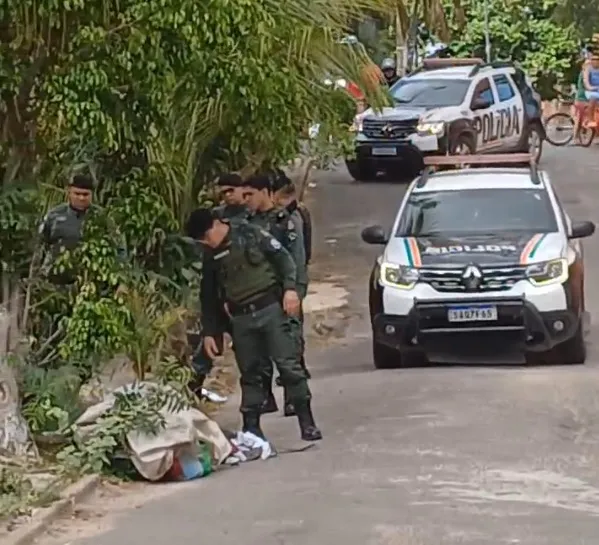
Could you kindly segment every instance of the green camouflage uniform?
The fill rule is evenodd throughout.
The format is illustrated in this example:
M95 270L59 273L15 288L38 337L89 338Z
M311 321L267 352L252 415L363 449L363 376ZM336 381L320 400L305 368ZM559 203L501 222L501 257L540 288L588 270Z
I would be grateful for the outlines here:
M203 269L200 284L200 308L202 316L206 314L215 316L220 325L218 329L231 334L230 320L224 309L224 297L214 298L211 293L219 290L219 286L216 271ZM206 334L203 326L198 347L192 359L192 365L197 375L197 379L193 386L196 391L202 387L205 380L213 368L213 361L206 353L203 346L203 339ZM215 216L223 221L230 222L242 221L248 218L250 211L243 205L221 205L213 209ZM224 346L224 338L222 333L214 335L218 350L223 354ZM198 243L199 250L203 256L204 250L202 245Z
M302 301L307 293L308 278L303 231L302 219L299 212L290 215L287 209L274 207L266 212L256 212L251 216L250 221L260 226L272 234L292 256L298 273L296 279L298 295ZM265 407L265 412L274 412L278 410L274 396L272 392L274 370L272 365L265 364L265 370L263 379L267 403ZM304 344L303 333L303 320L299 317L289 317L290 326L296 338L297 358L307 374L303 357ZM287 390L284 395L288 414L292 414L291 403Z
M42 264L41 271L43 275L47 276L51 274L52 265L61 253L74 250L82 240L84 220L101 209L93 204L86 210L82 211L73 209L67 202L55 207L49 211L43 219L39 227L39 234L46 251ZM51 277L54 282L67 284L75 281L74 272L70 271ZM115 229L115 234L119 237L117 248L118 257L124 259L126 255L125 243Z
M311 396L305 373L297 358L296 338L281 304L281 298L284 291L297 289L295 264L291 256L280 243L265 230L244 221L232 222L226 241L217 249L206 250L204 265L205 274L213 274L222 289L232 315L231 322L236 356L241 375L242 398L241 411L258 419L264 400L264 391L262 379L264 363L273 360L294 404L307 407ZM214 310L221 301L218 291L211 290L203 295L208 305L204 318L205 335L215 336L224 332L223 326Z

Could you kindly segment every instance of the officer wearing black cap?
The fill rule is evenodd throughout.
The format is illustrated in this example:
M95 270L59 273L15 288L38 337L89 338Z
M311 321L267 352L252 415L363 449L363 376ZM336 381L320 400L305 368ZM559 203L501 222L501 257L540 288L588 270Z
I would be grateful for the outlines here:
M213 215L218 219L229 222L247 219L249 215L249 211L245 203L245 195L243 181L240 175L233 173L220 174L216 182L218 197L222 204L212 210ZM202 316L210 315L220 323L219 330L230 334L230 320L225 310L223 297L214 298L213 293L219 290L218 283L214 271L203 269L200 285L200 304ZM199 342L192 358L192 366L197 376L190 386L193 391L200 394L205 380L212 370L215 355L205 346L204 327L200 334ZM222 354L224 347L224 337L222 333L214 336L215 349L218 354ZM212 304L213 308L209 308Z
M64 250L72 250L80 243L83 233L83 225L91 210L95 208L92 201L95 184L91 177L84 175L75 175L69 183L67 195L67 203L61 204L50 210L43 219L39 227L39 233L42 242L48 251L45 256L42 266L42 274L48 275L57 256ZM119 238L116 242L119 257L124 258L126 253L123 241ZM53 281L62 282L60 278L54 278Z
M231 322L236 358L240 370L242 395L241 410L243 416L244 430L263 437L260 421L265 395L262 377L263 362L274 362L296 410L302 438L311 441L322 439L322 435L315 424L310 405L311 396L306 377L297 357L294 334L289 330L288 319L300 313L300 300L297 292L296 267L293 259L280 242L265 230L246 221L225 222L206 209L197 209L191 216L187 224L187 234L201 243L205 249L204 269L214 272L225 299ZM214 336L223 333L218 317L213 310L220 305L220 294L215 290L206 295L207 306L204 310L205 343L207 351L215 357L218 353Z
M248 193L247 202L250 213L250 222L259 226L274 236L293 257L297 270L297 281L298 293L301 299L305 294L307 289L307 271L305 265L306 261L302 231L298 231L288 211L284 208L276 207L273 201L273 186L276 176L275 172L257 173L244 182ZM278 408L272 389L273 371L271 366L265 366L266 372L264 379L264 384L267 395L267 400L264 409L264 413L277 412ZM288 403L285 411L289 416L293 414L293 410ZM300 337L298 336L296 340L299 354Z

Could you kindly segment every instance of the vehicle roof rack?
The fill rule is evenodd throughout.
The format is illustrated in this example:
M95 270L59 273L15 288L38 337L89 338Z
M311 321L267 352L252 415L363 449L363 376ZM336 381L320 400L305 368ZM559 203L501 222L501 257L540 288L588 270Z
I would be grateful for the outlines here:
M424 59L422 63L422 68L426 70L433 70L451 67L454 67L478 65L484 64L484 60L481 58L431 58L427 59Z
M430 71L453 67L478 65L485 62L482 58L475 57L477 58L434 58L424 59L421 65L406 76L410 77L424 71Z
M431 174L432 174L436 171L435 170L433 166L425 166L425 167L416 185L417 188L421 188L425 187L426 184Z
M425 168L420 178L417 183L416 187L421 188L425 186L435 167L442 166L483 165L529 164L531 180L534 185L541 185L541 180L538 169L538 165L535 161L534 156L528 153L513 153L511 154L489 154L467 155L452 155L432 156L424 157L424 162Z
M497 69L515 67L515 64L511 61L493 61L489 63L480 63L473 67L472 71L470 72L469 77L473 77L477 74L482 70L488 68L493 68Z

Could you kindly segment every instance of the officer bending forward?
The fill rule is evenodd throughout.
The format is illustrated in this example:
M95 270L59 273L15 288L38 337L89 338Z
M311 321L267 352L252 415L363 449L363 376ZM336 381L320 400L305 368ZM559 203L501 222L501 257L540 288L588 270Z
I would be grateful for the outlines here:
M229 223L216 218L209 209L198 209L193 212L187 224L187 235L202 243L207 249L204 263L205 273L215 272L224 294L231 320L236 356L241 376L243 429L264 438L260 425L261 411L265 398L262 380L265 362L272 360L276 365L282 381L295 408L300 427L302 439L309 441L321 440L322 434L315 424L310 405L311 396L305 370L301 366L298 356L297 337L291 329L289 316L297 316L300 311L300 302L296 289L296 266L291 256L276 239L263 229L244 221ZM207 313L204 318L206 333L205 343L208 350L216 349L213 335L219 335L219 320Z

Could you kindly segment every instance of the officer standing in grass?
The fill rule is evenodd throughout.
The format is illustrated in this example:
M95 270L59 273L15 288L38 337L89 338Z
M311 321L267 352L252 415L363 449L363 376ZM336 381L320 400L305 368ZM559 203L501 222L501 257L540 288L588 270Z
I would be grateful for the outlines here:
M46 253L43 260L41 268L42 274L58 284L69 284L75 281L73 274L65 272L59 275L53 275L51 271L55 261L62 252L74 250L82 240L84 222L89 216L92 210L96 208L92 203L95 183L91 177L84 175L75 175L69 183L67 194L67 203L60 204L49 211L43 219L39 227L39 234ZM126 251L124 243L119 237L117 244L118 257L122 259L126 258Z
M302 290L299 294L302 302L307 295L308 277L308 266L311 255L312 226L310 214L303 204L298 202L295 186L283 171L277 169L275 179L273 183L273 199L276 206L284 209L288 212L295 227L295 232L301 233L301 237L297 238L303 242L305 259L304 263L296 263L296 265L301 271L301 277L306 279L306 286L302 286ZM300 339L300 362L306 371L308 378L310 378L310 374L306 366L304 354L305 350L305 342L303 328L303 310L300 314L299 319L294 325L298 330L298 335ZM293 408L286 398L285 403L285 415L289 416L293 414Z
M224 221L234 221L247 219L250 214L245 202L246 198L242 179L237 173L226 173L219 177L216 184L219 200L222 204L214 208L213 212L215 216ZM215 275L215 271L210 271L203 269L200 285L200 303L202 315L210 315L219 322L221 331L231 334L230 320L225 310L223 295L219 298L215 298L212 292L218 290L218 280ZM206 345L202 330L199 343L192 359L192 365L197 375L191 386L193 391L201 395L201 390L206 379L212 370L214 359L224 352L224 334L214 335L214 344ZM209 307L215 305L213 309Z
M245 182L248 193L247 203L251 213L250 222L260 226L274 236L292 256L296 265L298 294L301 298L305 297L308 282L302 230L298 230L288 211L283 208L276 207L273 201L273 186L276 176L275 172L254 175ZM265 364L264 384L266 395L265 413L277 412L278 409L273 391L273 366ZM301 323L298 316L289 318L291 326L296 335L296 343L298 355L301 362ZM295 413L292 404L285 394L285 414L292 417Z
M264 362L274 361L296 411L302 438L309 441L319 440L323 437L314 420L310 405L311 395L304 370L300 365L295 344L295 334L290 330L289 317L297 317L300 310L295 262L280 242L263 229L246 221L224 222L207 209L199 209L193 212L187 224L187 234L202 243L206 249L204 267L214 273L223 292L230 317L237 361L241 374L243 430L263 437L260 420L265 398L263 383ZM205 346L216 348L215 335L223 333L217 318L210 310L217 307L218 292L212 291L214 301L207 308L204 316Z

